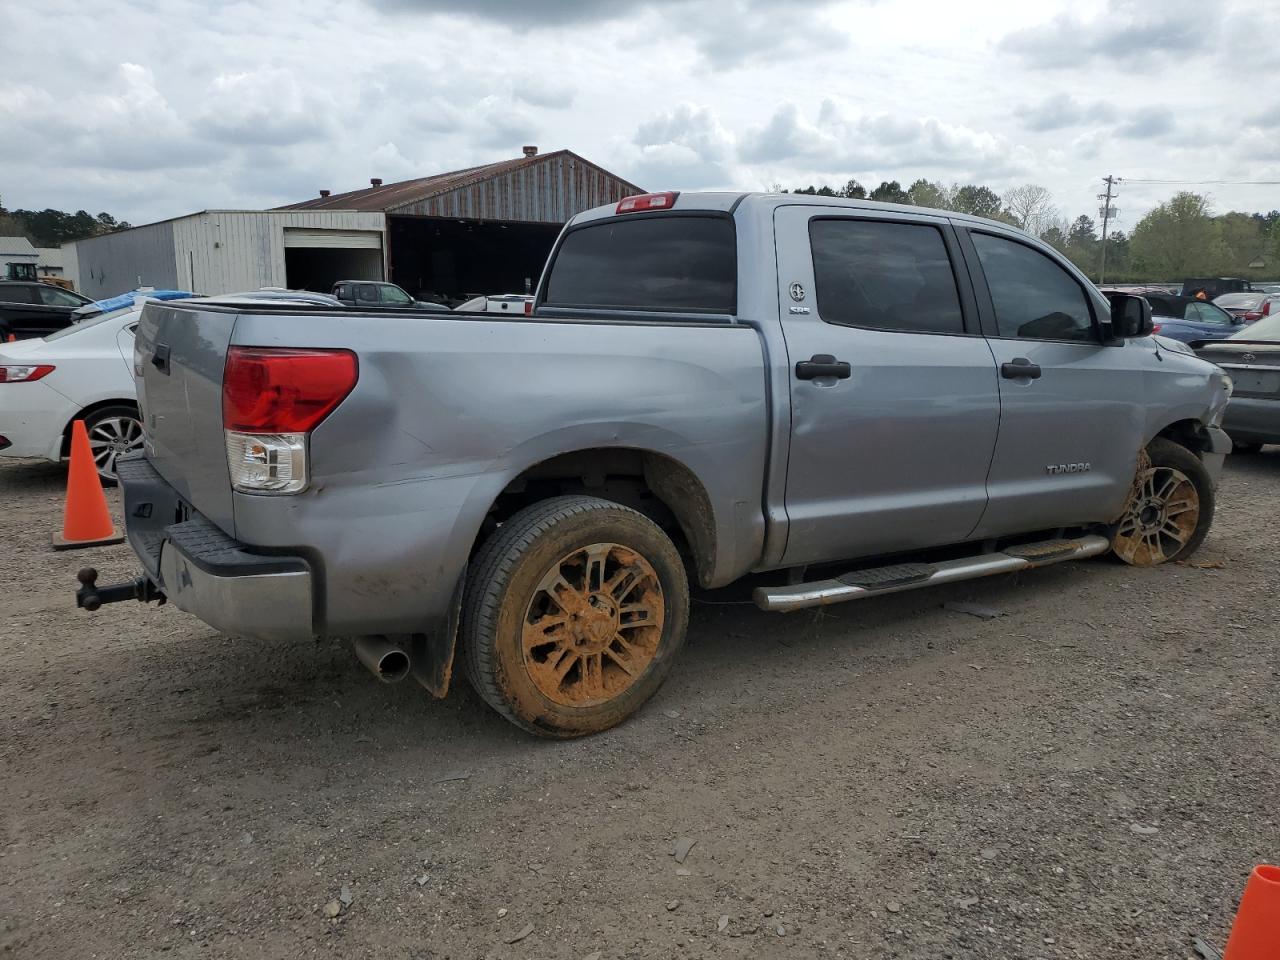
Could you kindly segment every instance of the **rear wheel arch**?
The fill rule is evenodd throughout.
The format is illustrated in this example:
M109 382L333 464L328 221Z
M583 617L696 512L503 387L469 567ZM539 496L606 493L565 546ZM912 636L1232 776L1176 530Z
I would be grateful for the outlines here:
M658 523L687 553L699 581L707 583L716 567L718 544L715 513L710 496L697 474L684 463L663 453L632 447L597 447L565 452L527 466L508 483L491 504L471 550L473 556L498 524L526 506L557 496L581 493L633 508Z
M718 543L713 505L707 490L692 469L674 458L654 451L627 447L590 447L558 454L527 466L511 479L493 499L472 539L467 566L457 583L447 622L429 634L420 635L414 649L414 676L437 698L446 696L452 681L462 606L463 584L476 557L501 524L529 506L565 495L585 495L627 506L654 521L682 550L699 581L706 584L716 567Z

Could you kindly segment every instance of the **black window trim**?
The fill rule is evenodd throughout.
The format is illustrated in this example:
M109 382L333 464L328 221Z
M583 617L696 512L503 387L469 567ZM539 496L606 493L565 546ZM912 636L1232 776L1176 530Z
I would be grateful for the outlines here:
M1073 265L1054 250L1027 237L1022 237L996 229L986 229L966 223L955 223L962 251L967 261L977 297L982 325L987 339L1021 343L1030 342L1058 343L1089 347L1107 345L1103 337L1097 306L1088 286L1082 283ZM1061 268L1080 290L1090 313L1094 339L1088 341L1076 339L1009 337L1000 335L993 301L984 269L971 236L974 232L1019 244L1047 258Z
M820 321L832 326L914 336L983 337L976 297L967 270L962 274L961 268L964 263L952 223L944 218L905 216L884 216L878 211L867 211L871 216L861 216L855 211L851 213L814 215L808 218L806 233L809 245L809 262L813 277L815 312ZM818 220L839 220L933 227L941 234L945 251L951 266L961 313L963 330L954 332L894 328L841 322L823 317L818 306L817 272L814 258L811 225Z
M531 316L526 319L580 319L586 314L603 316L618 320L633 320L662 323L709 323L716 326L737 322L739 297L739 251L736 219L730 211L692 210L666 210L619 214L588 220L565 229L558 237L549 256L535 293ZM732 310L728 313L716 309L694 310L664 310L639 307L633 308L571 304L546 305L546 286L566 238L580 230L602 225L613 220L669 219L670 218L722 219L729 221L732 227L734 278Z

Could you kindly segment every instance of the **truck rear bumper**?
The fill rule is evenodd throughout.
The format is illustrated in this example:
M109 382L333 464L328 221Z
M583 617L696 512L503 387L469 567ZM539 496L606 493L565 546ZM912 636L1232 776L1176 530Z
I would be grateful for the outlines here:
M145 458L134 457L118 461L118 477L123 490L128 541L144 566L147 575L173 604L222 632L265 639L304 639L314 635L314 590L312 565L301 556L253 553L188 506Z

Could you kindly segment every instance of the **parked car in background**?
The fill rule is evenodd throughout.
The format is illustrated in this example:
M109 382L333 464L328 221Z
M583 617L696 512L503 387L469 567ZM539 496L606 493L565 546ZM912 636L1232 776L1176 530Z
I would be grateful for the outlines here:
M1274 313L1280 313L1280 294L1270 294L1256 290L1255 292L1232 293L1222 295L1214 299L1214 303L1235 317L1246 323L1252 323Z
M123 308L82 320L44 337L0 345L0 456L60 459L67 454L71 422L84 418L98 474L106 481L114 481L116 458L141 447L143 436L133 374L134 331L145 300L142 296ZM242 305L260 302L305 304L310 307L340 307L338 300L323 294L278 290L261 290L201 299L203 303Z
M1233 334L1242 322L1235 319L1231 314L1212 303L1196 299L1147 290L1139 294L1151 305L1155 333L1168 338L1185 342L1195 340L1225 338Z
M72 322L73 312L91 302L88 297L37 280L27 281L0 280L0 342L7 341L11 335L19 339L44 336L63 328Z
M1280 314L1275 314L1252 324L1224 340L1192 342L1191 346L1199 357L1219 365L1232 379L1232 393L1223 420L1223 428L1231 438L1234 453L1255 453L1265 444L1280 444Z
M433 310L448 312L449 308L441 304L416 300L400 287L393 283L378 281L344 280L335 283L332 289L332 295L345 305L359 307L409 308L421 310Z
M199 295L189 291L141 287L113 297L88 302L74 311L72 321L79 322L102 314L111 313L129 307L142 298L161 301L190 298Z
M612 727L640 708L669 674L685 636L691 578L709 589L764 570L777 574L753 594L762 609L783 612L1104 554L1144 567L1192 555L1212 524L1215 476L1231 443L1217 425L1228 398L1226 374L1192 355L1158 349L1144 299L1116 294L1109 301L1056 250L1003 223L934 210L809 196L657 193L575 215L559 237L539 286L532 315L375 313L192 301L147 305L138 328L139 395L148 420L145 453L120 463L128 535L147 579L113 589L82 578L81 605L162 596L221 631L266 640L351 636L360 660L385 682L411 675L438 697L464 672L482 699L526 731L571 737ZM1114 590L1115 618L1129 601Z
M142 435L132 371L134 332L141 310L140 303L67 326L44 337L0 344L0 455L8 457L35 457L57 461L67 453L72 421L84 418L98 474L107 480L114 480L116 457L141 446Z
M532 295L510 294L495 295L475 297L454 308L455 312L472 313L523 314L530 312L534 299Z
M1184 281L1179 295L1190 297L1195 297L1211 300L1225 293L1244 292L1253 290L1250 281L1238 278L1192 278Z

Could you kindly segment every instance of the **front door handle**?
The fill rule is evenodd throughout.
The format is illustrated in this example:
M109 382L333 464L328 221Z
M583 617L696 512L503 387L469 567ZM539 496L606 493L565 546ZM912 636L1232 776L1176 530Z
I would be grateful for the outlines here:
M1007 379L1040 379L1042 371L1040 366L1026 358L1016 358L1010 362L1006 362L1001 365L1001 376Z
M833 377L837 379L848 379L851 375L851 366L848 362L838 361L831 355L824 354L813 356L810 360L797 362L795 369L797 379L806 380L811 380L822 377Z

